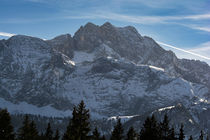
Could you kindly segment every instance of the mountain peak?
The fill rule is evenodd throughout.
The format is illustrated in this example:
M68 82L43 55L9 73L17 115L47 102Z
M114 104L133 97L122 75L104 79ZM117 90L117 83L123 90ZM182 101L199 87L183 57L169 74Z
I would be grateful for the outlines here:
M113 26L110 22L106 22L101 26Z
M93 23L89 22L86 24L85 24L84 28L94 28L99 27Z

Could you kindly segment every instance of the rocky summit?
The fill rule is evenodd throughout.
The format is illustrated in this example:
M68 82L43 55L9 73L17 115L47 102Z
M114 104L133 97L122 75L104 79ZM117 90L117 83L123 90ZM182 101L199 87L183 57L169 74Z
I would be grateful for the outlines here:
M124 27L116 27L108 22L100 26L89 23L82 27L72 36L68 34L58 36L51 40L44 40L30 36L18 35L12 37L7 40L0 40L0 108L7 108L10 113L15 114L27 114L38 115L48 117L64 117L71 116L72 107L83 99L90 111L92 120L107 120L103 123L115 120L117 116L121 118L126 126L130 126L138 122L142 123L146 115L157 114L155 115L160 116L166 113L171 116L173 124L185 123L187 134L199 133L201 129L210 134L210 66L204 62L196 60L179 59L172 51L167 51L157 44L152 38L140 35L135 28L130 26Z

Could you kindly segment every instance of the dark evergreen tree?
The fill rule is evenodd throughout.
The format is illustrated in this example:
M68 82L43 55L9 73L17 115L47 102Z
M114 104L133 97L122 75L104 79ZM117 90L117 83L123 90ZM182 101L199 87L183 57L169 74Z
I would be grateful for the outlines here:
M80 101L82 102L78 105L77 109L77 113L76 115L77 117L75 121L77 125L76 125L79 131L79 138L84 140L87 139L87 136L90 131L90 125L89 118L90 120L89 110L84 108L86 107L83 101Z
M49 122L45 133L46 140L52 140L53 138L53 131L51 130L51 126Z
M76 116L76 107L74 107L72 114L73 117L72 118L69 122L68 127L67 125L66 131L63 136L63 140L74 140L74 133L73 135L74 131L76 131L73 127L72 119L73 120L75 120L74 116L75 118Z
M137 135L133 127L130 127L127 134L126 140L136 140L137 136Z
M18 140L38 140L39 136L38 137L38 132L36 128L36 126L33 121L31 123L29 120L28 116L26 115L23 122L23 125L20 129L19 127L18 134Z
M169 134L167 138L167 140L177 140L176 135L175 137L175 132L174 127L172 127L169 132Z
M73 138L71 137L73 137L71 133L72 133L72 129L71 131L72 127L71 120L70 120L68 125L66 129L66 132L64 134L62 139L65 140L73 140Z
M46 138L44 134L42 132L39 137L39 140L46 140Z
M105 136L104 135L99 139L102 140L106 140Z
M184 128L183 130L184 127L182 123L181 126L179 134L179 138L177 139L182 140L184 140L185 136L184 133Z
M14 140L14 136L13 127L11 124L11 119L10 115L6 109L4 109L0 111L0 140Z
M165 114L164 117L163 122L160 123L160 136L162 140L167 140L169 136L170 132L169 124L169 120L167 114Z
M148 116L144 123L140 133L140 140L159 140L160 138L159 129L157 123L157 122L154 115L153 114L151 118L149 117Z
M100 133L99 133L97 128L95 128L93 132L93 134L92 139L95 140L99 140L100 138Z
M122 140L123 138L123 128L121 122L120 118L119 120L118 118L117 124L115 126L113 131L112 132L111 139L109 140Z
M30 135L32 139L30 140L37 140L39 135L38 136L38 131L34 122L35 121L31 121L30 126L29 124L30 128L29 127L30 131Z
M192 134L189 139L189 140L193 140Z
M28 115L26 115L23 122L23 125L20 129L19 127L18 134L18 140L27 140L29 138L30 128L30 123Z
M59 140L60 136L59 131L57 128L56 131L54 138L53 136L53 140Z
M199 138L199 140L204 140L204 138L203 131L201 130Z
M67 128L66 132L64 133L63 140L84 140L89 139L88 132L89 134L90 128L90 124L89 120L90 116L89 114L89 110L85 109L85 105L83 101L81 101L79 105L76 107L74 107L74 109L72 113L72 119L71 119Z

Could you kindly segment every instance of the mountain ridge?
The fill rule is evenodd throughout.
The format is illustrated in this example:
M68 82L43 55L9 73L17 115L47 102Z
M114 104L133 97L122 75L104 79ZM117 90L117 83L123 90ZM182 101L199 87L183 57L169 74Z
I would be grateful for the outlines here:
M148 112L153 112L161 108L177 105L178 103L182 104L185 108L183 113L187 112L186 118L195 120L196 126L201 122L205 122L210 123L208 118L203 117L210 112L210 67L204 62L182 59L178 59L172 51L167 51L162 48L150 37L142 37L133 26L117 27L108 22L100 26L89 23L82 27L75 33L73 37L69 34L58 36L50 40L44 40L37 38L27 36L19 35L12 37L7 40L0 40L0 98L2 101L0 108L4 108L8 104L8 110L14 113L27 113L27 111L21 110L21 105L29 106L38 112L50 107L54 112L48 112L55 115L58 111L58 117L65 116L72 110L73 106L82 100L84 100L93 115L94 119L108 118L112 116L141 115ZM202 123L198 126L202 129L205 125ZM210 127L205 129L210 132ZM180 118L177 123L182 122ZM45 113L38 115L47 115ZM189 127L189 133L192 132ZM206 118L202 120L199 118Z

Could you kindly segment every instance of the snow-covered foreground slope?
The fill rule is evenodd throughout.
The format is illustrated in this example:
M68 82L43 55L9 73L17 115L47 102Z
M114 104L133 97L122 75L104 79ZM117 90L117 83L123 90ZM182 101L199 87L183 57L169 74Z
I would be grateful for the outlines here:
M5 108L12 114L24 114L39 115L49 117L67 117L71 116L72 111L68 110L64 111L60 110L58 110L54 108L49 105L48 106L38 107L34 105L24 102L20 102L15 104L11 102L4 99L0 98L0 106L3 110Z
M181 104L184 108L178 109L185 117L178 119L176 123L191 119L194 124L190 123L189 126L193 125L196 128L210 130L209 120L207 116L210 114L210 96L209 92L210 74L210 67L203 62L177 59L173 52L163 50L153 39L147 37L143 37L132 27L119 28L115 27L109 23L99 26L89 23L85 26L80 28L75 34L73 38L69 35L62 35L48 41L44 41L37 38L19 35L6 40L0 40L0 108L7 108L12 114L25 113L44 116L66 117L71 115L71 109L83 99L90 110L92 119L106 119L109 121L118 116L124 119L126 123L141 116L149 115L155 112L162 112L176 108L177 104ZM171 114L177 114L172 111Z

